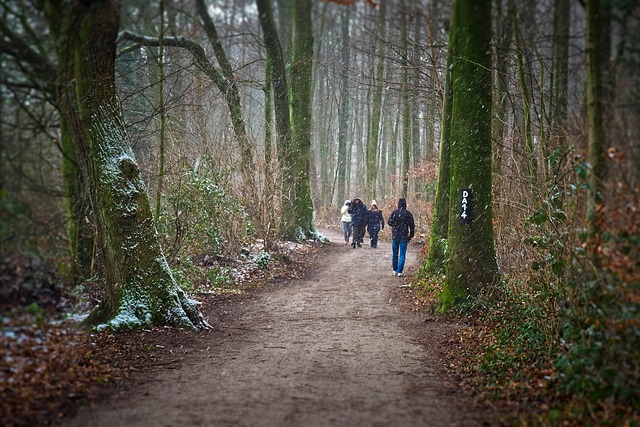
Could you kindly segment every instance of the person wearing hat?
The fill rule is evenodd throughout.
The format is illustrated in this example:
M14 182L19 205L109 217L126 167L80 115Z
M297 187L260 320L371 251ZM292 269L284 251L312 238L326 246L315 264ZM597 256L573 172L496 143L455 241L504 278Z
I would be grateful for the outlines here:
M351 205L351 201L347 199L341 209L341 223L345 241L345 245L349 245L349 241L352 231L352 219L351 215L348 211Z
M371 248L377 248L378 236L381 229L384 229L385 222L382 211L378 208L376 200L372 200L368 218L367 231L369 232Z
M355 196L352 200L351 206L347 211L351 214L352 220L353 233L352 244L352 248L361 247L366 228L368 221L368 210L366 206L362 201L359 196Z

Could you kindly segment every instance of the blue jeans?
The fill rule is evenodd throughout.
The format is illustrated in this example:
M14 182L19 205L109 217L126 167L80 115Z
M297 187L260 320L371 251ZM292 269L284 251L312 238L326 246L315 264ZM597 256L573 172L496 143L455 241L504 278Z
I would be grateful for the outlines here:
M394 272L398 273L402 273L404 268L407 246L409 241L408 237L403 239L394 237L392 240L392 265Z
M341 221L345 242L348 242L351 235L351 222L347 222Z

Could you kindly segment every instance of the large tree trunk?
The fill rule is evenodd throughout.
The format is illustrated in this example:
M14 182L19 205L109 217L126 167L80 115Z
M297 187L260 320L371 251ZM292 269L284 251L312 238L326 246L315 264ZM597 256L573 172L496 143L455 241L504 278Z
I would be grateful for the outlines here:
M598 266L599 262L598 248L599 244L599 235L603 220L603 210L605 202L605 179L607 170L605 155L604 107L605 90L603 86L603 68L608 60L604 55L608 50L603 40L609 40L608 36L602 36L603 29L608 30L607 17L609 16L606 9L605 0L586 0L586 9L587 28L586 37L587 59L587 106L589 133L589 159L592 169L589 177L590 189L587 202L588 214L588 231L590 254L593 262Z
M401 196L407 198L409 182L409 174L412 132L411 134L411 104L409 90L409 73L408 26L408 8L404 0L401 4L400 38L401 74L402 90L401 88L402 104L402 165L401 169L402 187Z
M446 282L440 301L440 309L445 310L470 296L476 295L484 287L495 283L499 278L493 238L491 176L491 68L491 0L455 0L454 5L454 17L451 31L453 66L453 97L451 133L450 196ZM473 198L462 199L463 191L467 191Z
M312 233L312 227L307 212L312 215L312 206L310 198L308 166L310 152L307 145L294 140L291 123L291 110L289 100L289 88L287 80L284 59L269 0L257 0L257 4L267 52L267 58L272 69L277 137L278 144L277 148L279 164L282 172L282 213L280 229L281 236L288 239L297 240L303 239ZM309 49L308 55L309 61L308 69L302 69L301 73L309 73L308 77L304 77L305 86L310 92L310 73L312 62L312 44L304 43ZM309 94L304 102L311 101ZM299 152L303 146L306 152ZM310 105L302 107L310 110ZM310 16L308 23L311 32ZM303 123L301 129L308 125ZM299 117L296 124L300 124ZM300 134L307 134L303 130Z
M341 25L342 35L341 58L340 95L339 102L338 133L337 188L338 198L348 198L347 173L350 169L350 162L348 162L347 143L349 128L349 96L350 43L349 28L350 12L350 8L345 7L341 14Z
M310 171L311 147L312 90L313 50L313 40L311 16L312 4L311 0L295 0L293 19L293 56L291 68L291 120L293 143L295 148L292 169L295 185L295 195L293 207L295 212L298 238L315 237L317 233L313 224L313 207L311 195L309 169Z
M370 125L371 131L368 140L366 149L367 165L367 180L366 187L370 197L374 200L377 196L378 166L379 139L381 124L382 99L384 71L385 67L386 37L386 0L378 1L378 14L376 23L377 47L378 54L375 60L377 61L375 75L373 99L372 113Z
M145 327L153 325L169 325L190 328L206 325L195 305L176 284L159 245L146 190L126 136L122 115L115 91L115 52L119 18L116 2L110 1L83 2L69 1L47 1L46 8L55 43L59 66L58 83L62 128L73 143L79 168L87 186L96 226L96 238L102 275L108 291L101 304L86 321L90 325L104 324L115 330Z
M446 251L448 234L450 191L450 145L453 91L452 68L452 57L451 53L452 45L450 40L448 50L445 73L445 82L442 117L442 126L440 146L440 157L437 188L431 231L426 269L429 274L440 274L445 271L446 259Z
M61 122L61 140L60 145L62 152L62 169L65 198L66 211L68 223L67 228L70 255L73 262L72 274L75 280L79 281L92 278L96 273L94 268L95 252L95 246L93 222L88 220L93 214L88 197L87 183L82 177L76 156L74 142L67 128Z

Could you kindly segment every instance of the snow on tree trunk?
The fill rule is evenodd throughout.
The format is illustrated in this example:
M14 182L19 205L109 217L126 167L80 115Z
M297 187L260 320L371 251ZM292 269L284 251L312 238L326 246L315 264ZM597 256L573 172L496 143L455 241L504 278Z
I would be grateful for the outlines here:
M116 2L108 1L96 2L46 2L47 15L55 40L59 66L58 81L61 120L73 141L77 161L87 188L96 226L96 239L98 247L98 260L107 291L101 305L88 317L87 324L92 326L99 325L115 330L121 330L159 325L168 325L187 328L205 327L206 323L198 311L195 303L177 286L160 247L145 186L128 141L115 89L115 52L119 18Z

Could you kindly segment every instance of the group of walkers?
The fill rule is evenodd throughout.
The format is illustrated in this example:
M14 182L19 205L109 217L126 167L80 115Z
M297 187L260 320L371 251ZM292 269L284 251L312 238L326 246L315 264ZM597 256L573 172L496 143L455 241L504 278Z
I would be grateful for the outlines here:
M349 239L352 235L352 241L351 245L353 248L362 247L365 231L369 231L370 243L372 248L377 248L378 234L385 224L382 212L378 207L375 200L372 201L370 210L368 209L359 196L355 196L352 200L346 200L344 205L341 209L342 216L341 220L345 241L345 245L349 245Z
M384 216L374 199L369 210L358 195L350 200L346 200L341 209L341 222L346 246L351 238L351 248L362 247L365 231L369 232L370 244L371 248L377 248L379 232L384 229L385 223ZM407 209L406 199L400 197L397 207L388 218L387 224L392 227L392 266L395 276L402 276L404 267L408 242L414 237L415 227L413 216Z

